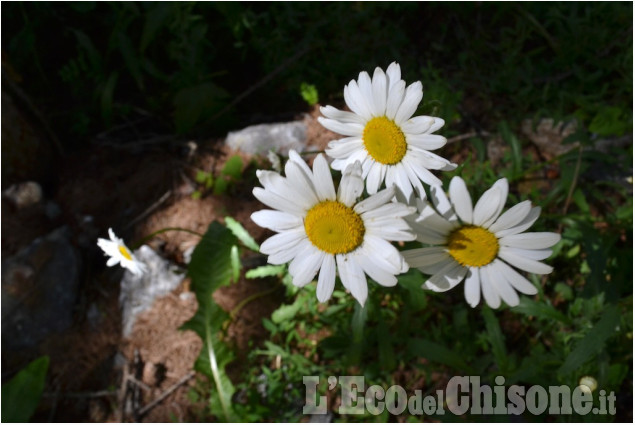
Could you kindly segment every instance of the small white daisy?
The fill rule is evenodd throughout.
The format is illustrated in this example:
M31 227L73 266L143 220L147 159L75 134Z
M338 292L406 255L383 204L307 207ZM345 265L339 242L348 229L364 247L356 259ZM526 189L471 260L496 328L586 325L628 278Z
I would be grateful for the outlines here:
M535 274L549 274L553 268L539 261L548 258L552 252L550 248L560 240L560 234L549 232L521 233L531 227L540 214L540 207L532 208L530 201L523 201L501 215L508 193L508 183L506 179L499 180L483 194L474 207L464 181L459 177L454 177L450 183L449 200L440 186L432 187L430 193L434 207L425 201L419 200L419 215L408 219L420 242L434 246L403 251L403 255L411 267L416 267L431 276L423 286L437 292L447 291L465 279L464 291L467 302L474 308L479 302L481 291L486 302L491 308L499 308L501 299L511 307L519 304L518 292L530 295L536 294L538 289L510 266Z
M128 249L123 240L123 239L116 237L112 229L108 229L110 240L99 238L97 242L98 246L110 257L107 262L107 266L111 267L119 263L124 268L128 269L135 275L139 276L147 271L147 266L143 263L136 259L133 253Z
M328 300L333 292L337 268L342 282L360 304L364 305L368 292L366 274L382 286L394 286L397 282L395 275L407 271L408 267L400 253L389 241L401 241L414 240L415 236L403 218L414 213L415 209L400 203L391 202L396 190L392 186L358 203L364 187L360 162L355 162L346 168L336 193L328 164L323 155L318 155L314 161L313 172L293 149L285 166L285 178L276 172L260 170L256 173L264 188L256 187L253 191L256 198L275 210L263 210L253 213L251 217L256 224L279 233L265 241L261 246L261 252L268 255L269 263L278 265L290 262L289 269L294 285L301 287L311 282L319 270L317 297L320 302Z
M327 129L348 137L330 142L325 152L334 159L331 165L335 170L341 170L356 161L360 161L368 193L375 194L384 182L390 188L394 183L408 199L414 188L422 199L425 195L421 182L431 185L438 185L442 182L428 170L453 170L457 165L429 151L443 147L447 141L445 137L432 134L444 125L444 119L427 116L412 117L423 97L422 82L416 82L407 87L405 81L401 80L401 69L394 61L385 72L377 66L371 79L368 73L361 72L357 81L353 80L344 88L344 99L352 112L342 111L330 106L321 107L322 116L317 119Z

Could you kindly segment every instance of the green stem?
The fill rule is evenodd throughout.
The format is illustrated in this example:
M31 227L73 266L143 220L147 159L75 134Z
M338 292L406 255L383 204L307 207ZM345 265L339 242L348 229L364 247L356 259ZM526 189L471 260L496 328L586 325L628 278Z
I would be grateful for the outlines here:
M132 245L132 249L135 250L141 246L147 241L151 239L155 236L159 234L164 233L168 231L180 231L192 234L198 236L202 238L204 236L197 232L188 229L176 227L170 227L168 228L161 229L148 235Z
M230 315L231 318L234 319L240 310L247 304L259 298L267 295L277 290L279 285L278 285L268 290L257 293L247 297L243 300L235 307L231 310Z

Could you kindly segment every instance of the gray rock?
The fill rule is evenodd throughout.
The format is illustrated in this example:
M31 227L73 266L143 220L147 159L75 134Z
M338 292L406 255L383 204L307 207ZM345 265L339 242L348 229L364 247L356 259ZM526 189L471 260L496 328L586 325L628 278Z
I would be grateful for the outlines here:
M64 331L71 326L73 319L73 309L77 296L81 263L80 255L70 241L70 231L65 225L44 237L36 239L28 246L13 256L2 260L2 347L14 349L33 347L50 334Z
M30 181L26 182L20 183L11 186L2 192L2 196L14 205L18 209L20 209L34 205L38 203L42 200L42 190L40 185L37 182Z
M120 305L122 309L122 317L123 333L125 337L129 336L133 328L137 315L151 307L156 299L167 294L177 287L184 277L182 269L155 253L149 246L144 245L134 252L136 258L148 267L148 271L139 277L126 270L121 282Z
M302 151L306 145L307 140L306 135L306 123L303 121L292 121L294 122L255 125L228 134L225 143L230 148L251 154L261 154L266 155L269 150L283 154L287 154L290 149L294 149L297 151Z

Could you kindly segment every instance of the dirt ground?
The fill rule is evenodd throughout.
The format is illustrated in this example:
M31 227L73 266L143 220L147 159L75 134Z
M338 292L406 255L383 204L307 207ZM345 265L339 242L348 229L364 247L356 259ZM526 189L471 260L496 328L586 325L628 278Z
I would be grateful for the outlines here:
M19 370L27 361L44 354L50 357L50 370L42 402L33 419L37 421L140 421L144 422L203 421L214 419L205 416L205 402L198 402L193 393L207 386L206 377L192 372L202 344L195 332L178 330L195 313L197 306L187 278L171 293L155 302L151 309L139 315L128 339L121 336L121 314L118 301L122 269L105 268L103 256L94 242L111 227L127 241L134 241L166 227L181 227L204 233L211 222L229 216L235 218L260 242L269 234L249 219L252 212L263 207L250 193L256 181L246 179L230 189L226 195L214 195L195 182L196 170L218 172L228 157L240 154L246 167L269 167L267 158L251 157L223 146L222 140L197 140L195 145L176 141L163 144L138 146L113 143L98 144L86 150L62 157L55 180L44 184L45 197L60 205L61 215L54 219L47 217L41 205L17 211L3 201L2 216L2 257L14 254L33 240L62 225L68 225L76 236L74 242L83 252L83 271L73 326L61 334L51 336L30 352L3 352L3 375ZM246 298L261 292L267 292L236 311L227 331L238 359L228 367L228 374L235 381L239 380L250 348L259 346L266 335L262 322L262 317L269 317L283 299L284 290L272 290L273 284L265 280L248 280L241 278L239 282L216 292L213 297L224 310L233 311ZM147 243L164 257L184 266L184 254L198 243L198 237L185 232L171 231L156 236ZM322 150L336 135L322 128L316 120L320 113L316 107L311 113L297 118L307 121L308 150ZM242 262L253 265L264 261L264 257L252 254ZM191 195L197 190L203 193L199 200Z

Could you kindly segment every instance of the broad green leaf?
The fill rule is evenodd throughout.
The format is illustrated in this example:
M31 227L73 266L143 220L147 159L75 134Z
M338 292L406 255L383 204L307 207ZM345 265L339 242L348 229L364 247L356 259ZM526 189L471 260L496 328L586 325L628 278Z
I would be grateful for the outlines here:
M537 317L538 319L551 321L555 320L566 324L570 324L570 319L550 305L543 302L538 302L526 297L521 297L519 305L510 309L511 311L529 316Z
M408 351L411 356L416 357L424 358L430 361L445 365L450 367L457 371L463 371L468 373L472 370L465 362L461 355L454 351L438 343L426 339L414 338L408 344Z
M249 279L261 278L271 276L277 276L282 274L285 270L285 265L264 265L266 266L261 266L250 270L246 272L245 277Z
M377 335L379 350L379 362L382 369L386 371L391 371L396 367L396 362L391 332L386 323L386 322L381 314L378 315L379 322L377 328Z
M558 372L563 375L566 375L577 370L588 360L603 350L606 342L615 332L618 325L620 317L617 308L612 306L607 308L601 318L591 330L578 342L573 350L567 357L564 363L560 368Z
M49 356L43 356L33 361L23 369L7 383L2 386L2 422L28 422L35 411L37 407L44 389L46 376L49 364Z
M240 156L234 155L228 159L223 168L221 172L223 174L231 177L236 180L240 179L242 172L243 162Z
M423 310L427 305L427 293L422 289L422 285L425 280L421 272L416 269L411 268L407 273L398 276L398 285L404 288L408 291L408 295L406 298L406 302L416 310Z
M366 303L362 306L355 300L353 301L355 305L354 313L351 319L351 326L352 340L350 341L349 352L349 363L352 365L359 364L362 355L364 344L364 332L366 323L368 316L368 309L373 299L367 299Z
M201 352L195 364L195 369L209 377L215 387L211 390L210 405L212 413L222 420L227 421L235 421L236 417L233 411L231 399L234 391L234 387L225 372L225 367L233 358L233 353L219 337L224 321L229 318L228 314L214 302L212 295L215 290L230 283L233 271L232 266L232 248L236 245L237 241L231 231L217 222L212 222L207 231L195 249L188 270L188 274L192 280L192 288L196 295L198 303L198 309L196 313L182 328L192 330L200 336L203 342Z
M226 227L242 242L244 246L254 251L259 252L259 246L244 227L237 221L231 217L227 216L225 219Z
M504 338L500 326L498 319L490 308L484 306L482 312L485 322L488 337L492 350L495 359L500 371L503 373L506 371L507 361L507 356Z

